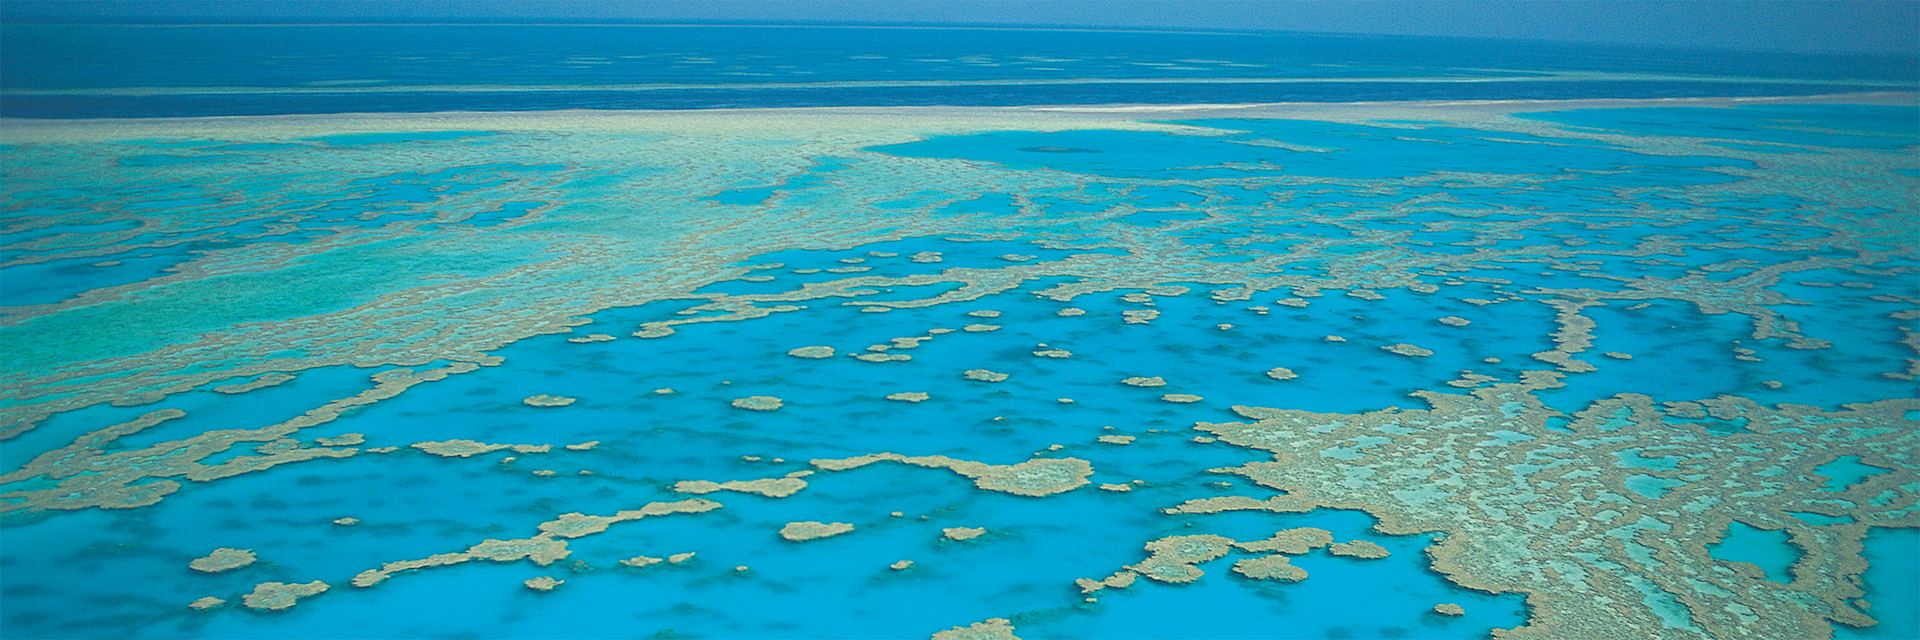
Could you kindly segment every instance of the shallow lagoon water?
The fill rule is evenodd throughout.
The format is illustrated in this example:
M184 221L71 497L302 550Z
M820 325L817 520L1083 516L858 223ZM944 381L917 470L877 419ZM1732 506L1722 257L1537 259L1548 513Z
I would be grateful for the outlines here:
M7 136L0 348L8 378L0 487L0 634L9 637L916 637L1001 618L1023 637L1488 637L1904 637L1913 627L1915 384L1914 102L1885 96L1846 102L1367 105L1193 111L913 110L383 116L10 125ZM1384 558L1322 543L1284 552L1305 579L1250 578L1263 539L1304 526L1381 546ZM318 580L329 588L279 612L245 605L255 585ZM188 568L216 548L252 549L259 561L217 574ZM781 537L784 524L846 522L853 531L806 542ZM473 558L489 539L568 553ZM798 490L704 489L697 483L763 480ZM124 271L67 273L68 266L114 260ZM652 504L708 510L637 517ZM633 568L624 559L695 556Z

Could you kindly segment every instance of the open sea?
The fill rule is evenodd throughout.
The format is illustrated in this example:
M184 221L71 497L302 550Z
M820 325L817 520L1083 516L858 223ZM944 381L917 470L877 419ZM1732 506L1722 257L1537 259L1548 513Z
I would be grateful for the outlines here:
M1789 54L1431 38L1226 32L746 25L14 24L0 30L0 638L399 638L1920 638L1920 57Z

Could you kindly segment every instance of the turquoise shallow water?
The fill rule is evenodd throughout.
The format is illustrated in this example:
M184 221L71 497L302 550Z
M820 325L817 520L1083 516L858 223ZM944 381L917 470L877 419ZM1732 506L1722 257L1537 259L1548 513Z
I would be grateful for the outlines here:
M1025 637L1473 638L1516 627L1548 637L1909 637L1914 633L1915 427L1917 115L1910 97L1761 104L1346 105L1182 113L964 109L402 116L7 125L0 216L0 352L7 378L0 451L0 635L8 637L922 637L958 627ZM782 537L783 526L808 521L848 523L852 531L811 541ZM217 572L189 566L220 548L250 550L255 561ZM696 481L775 481L712 491ZM274 600L287 583L326 591ZM695 556L633 568L624 559Z
M1915 529L1877 529L1867 538L1865 554L1872 566L1864 576L1869 588L1880 594L1884 600L1896 602L1913 602L1920 594L1920 539ZM1846 638L1902 638L1920 635L1920 613L1911 608L1897 607L1892 610L1880 613L1883 624L1865 629L1838 629L1835 636Z
M141 635L323 636L405 633L504 635L621 635L637 629L699 635L832 636L851 627L874 636L921 635L929 619L968 621L1026 608L1073 577L1100 574L1138 559L1138 541L1199 528L1255 539L1289 526L1311 526L1387 544L1396 554L1381 562L1315 555L1299 560L1322 588L1251 591L1224 579L1200 592L1181 587L1142 587L1110 607L1145 619L1076 608L1069 598L1035 615L1042 634L1111 635L1133 628L1171 634L1195 627L1154 614L1221 597L1311 629L1473 636L1522 621L1520 598L1483 596L1448 584L1422 567L1423 536L1380 536L1361 513L1160 517L1152 507L1196 495L1229 494L1196 469L1240 463L1254 457L1188 442L1184 424L1219 412L1181 409L1107 379L1113 370L1203 368L1212 357L1133 348L1052 314L1055 308L1014 291L978 304L1003 311L1001 332L948 334L916 349L909 363L817 362L779 355L802 333L826 342L857 345L973 319L955 310L898 311L862 323L845 307L684 329L668 340L572 345L556 335L529 340L501 353L509 363L404 395L312 433L317 437L368 430L419 441L460 437L485 441L604 442L592 451L526 456L508 466L490 459L438 460L414 452L348 461L262 484L242 483L140 511L143 528L177 532L141 545L195 549L207 525L219 526L223 545L278 550L275 561L217 577L181 575L165 561L147 579L180 582L172 589L246 588L253 582L440 552L449 540L514 534L504 523L538 518L543 503L598 514L673 495L647 486L684 477L759 477L806 467L800 460L885 450L934 451L991 461L1017 459L1056 442L1069 443L1058 455L1098 456L1095 481L1144 480L1148 485L1124 495L1085 490L1045 500L971 491L963 479L925 470L878 467L822 477L796 499L729 498L723 522L669 519L619 528L577 544L576 556L614 558L697 549L695 564L643 572L599 562L569 580L566 606L551 607L517 583L528 570L478 566L396 578L348 609L215 619L185 617ZM418 599L492 602L517 613L430 624L400 612ZM804 519L853 522L857 534L796 547L771 535L783 522ZM98 523L59 517L9 531L9 542L99 536ZM112 609L139 619L155 613L147 604L110 597L77 571L49 586L57 594L98 591ZM1044 334L1057 344L1105 354L1055 362L1033 357L1018 346ZM788 406L766 417L726 408L727 399L751 393L780 396ZM582 398L562 411L520 406L528 384ZM903 408L873 394L902 385L914 379L935 398ZM1014 377L1001 384L969 383L947 372L992 365ZM1438 601L1462 601L1475 609L1471 617L1445 621L1423 612ZM1108 422L1141 439L1123 448L1090 441ZM964 543L941 540L940 527L985 526L988 536ZM671 314L643 307L611 313L594 323L633 322ZM1223 619L1204 633L1259 638L1261 630ZM199 518L235 508L253 515L196 524ZM741 462L741 454L788 456L789 463ZM902 558L918 562L909 572L893 573L885 565ZM353 529L326 523L348 513L362 519ZM552 468L563 475L528 482L533 468ZM1051 393L1076 397L1071 411L1058 410ZM1400 603L1392 616L1375 611L1384 596ZM24 557L11 570L52 572ZM121 630L98 622L65 632ZM671 386L679 393L656 397L653 386ZM743 612L734 605L743 597L760 604ZM737 563L753 567L748 576L731 575ZM1395 584L1391 597L1373 585Z

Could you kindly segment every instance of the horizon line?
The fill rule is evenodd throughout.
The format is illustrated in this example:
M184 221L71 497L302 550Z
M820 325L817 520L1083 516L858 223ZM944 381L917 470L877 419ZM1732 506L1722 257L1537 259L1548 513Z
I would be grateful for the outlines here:
M481 27L664 28L807 28L1072 32L1204 35L1253 37L1274 35L1369 38L1395 38L1526 43L1567 46L1582 45L1629 49L1783 54L1792 55L1920 60L1920 51L1852 51L1836 49L1815 50L1760 47L1734 47L1693 43L1661 43L1485 36L1413 34L1328 30L1186 28L1169 26L1102 26L1098 25L916 22L805 20L760 21L742 20L686 20L674 21L609 19L557 21L506 17L483 17L454 20L403 18L344 21L301 18L181 18L157 16L147 19L101 21L50 16L0 18L0 27L37 26L75 26L165 28L201 27L228 28L290 27L295 28L354 27Z

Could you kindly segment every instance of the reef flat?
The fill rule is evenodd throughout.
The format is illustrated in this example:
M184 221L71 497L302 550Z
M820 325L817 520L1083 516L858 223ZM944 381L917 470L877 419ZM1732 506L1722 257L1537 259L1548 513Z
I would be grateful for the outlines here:
M542 636L1262 637L1281 625L1299 635L1549 638L1897 637L1920 629L1903 575L1920 522L1920 399L1920 105L1910 93L1788 98L1000 108L854 108L10 121L4 122L0 454L0 635L149 637Z

